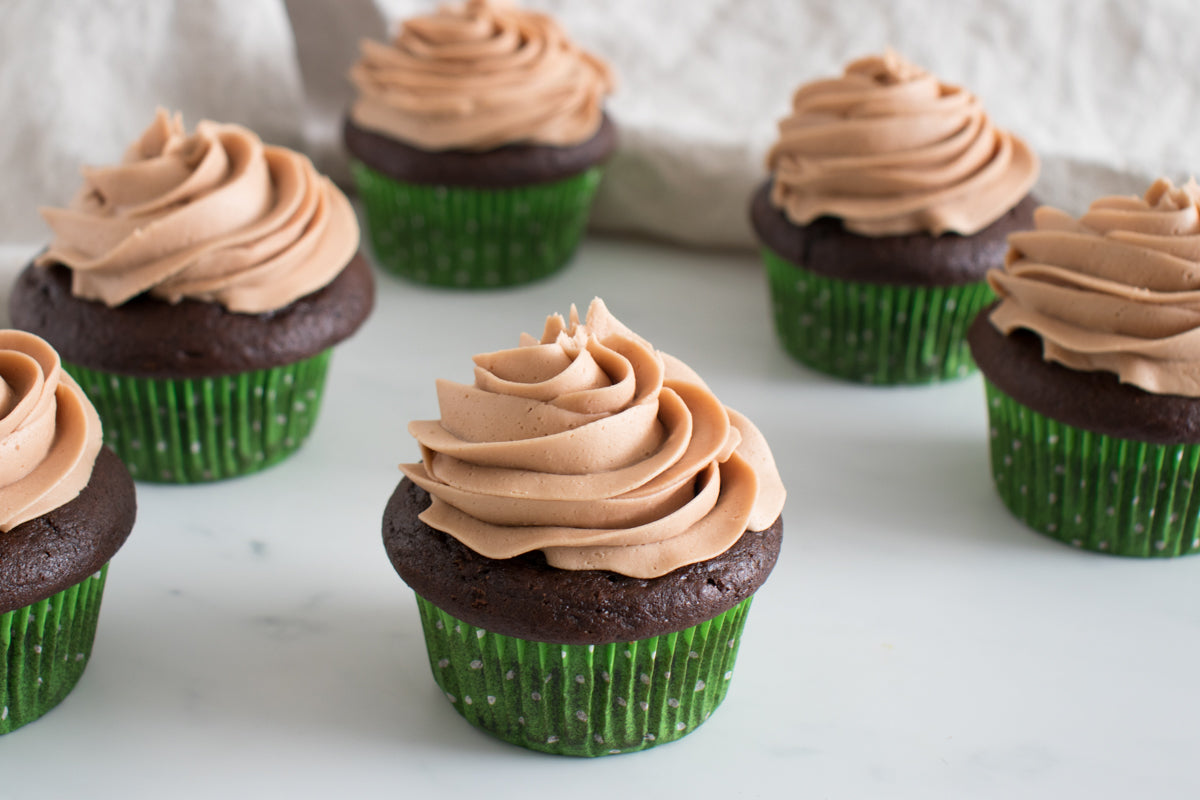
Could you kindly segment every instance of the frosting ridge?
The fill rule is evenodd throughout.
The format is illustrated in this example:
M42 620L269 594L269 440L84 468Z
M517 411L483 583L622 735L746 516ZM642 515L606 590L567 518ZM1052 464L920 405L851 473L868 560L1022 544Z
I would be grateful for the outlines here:
M83 169L84 184L67 208L42 208L41 213L55 234L51 245L34 262L41 266L61 263L72 270L72 291L76 296L117 306L144 292L173 303L186 298L219 303L234 312L259 313L275 310L330 283L358 251L359 232L353 210L345 196L301 154L279 147L265 146L256 134L241 126L202 120L190 136L185 132L181 117L159 109L152 124L128 150L120 164Z
M1193 179L1180 188L1162 177L1149 187L1144 196L1110 196L1097 199L1078 220L1059 210L1044 206L1035 213L1035 230L1011 234L1004 270L990 271L988 279L1001 301L989 318L1003 334L1023 327L1042 337L1044 358L1077 370L1114 372L1120 380L1152 393L1200 397L1200 188Z
M795 224L804 225L823 215L841 218L847 230L869 236L887 236L926 232L937 235L947 232L969 235L983 229L1014 207L1032 188L1040 168L1036 156L1020 138L995 127L979 100L964 89L946 84L889 50L883 55L863 58L848 64L842 77L815 81L801 86L793 95L791 114L779 122L779 139L766 156L774 178L770 200Z
M6 532L22 523L43 515L75 498L88 483L102 443L100 420L91 403L71 377L62 369L58 355L48 343L33 334L15 330L0 330L0 531Z
M359 126L431 151L452 149L485 150L516 143L567 146L589 140L601 126L604 98L613 90L614 78L607 64L570 42L556 21L546 15L512 6L501 0L470 0L464 3L442 5L435 13L405 20L390 46L365 39L361 45L361 60L352 68L351 79L360 93L351 110L351 118Z
M747 530L765 530L779 516L786 495L766 442L750 421L723 405L688 366L655 348L616 320L596 298L582 323L573 306L568 321L557 315L549 317L540 340L524 334L517 348L476 356L474 385L438 381L440 420L411 422L409 430L421 445L422 462L400 465L406 477L429 492L433 503L419 518L485 557L503 559L540 549L551 566L571 570L603 569L638 578L652 578L723 553Z

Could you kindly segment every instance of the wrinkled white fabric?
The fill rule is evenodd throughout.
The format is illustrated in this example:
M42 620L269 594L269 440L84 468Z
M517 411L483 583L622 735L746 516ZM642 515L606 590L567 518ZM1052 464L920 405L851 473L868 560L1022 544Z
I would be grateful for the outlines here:
M1000 125L1024 138L1044 162L1035 193L1049 204L1080 214L1096 195L1139 192L1160 174L1182 181L1200 165L1200 140L1179 133L1200 128L1200 52L1190 41L1200 22L1200 5L1191 0L1148 0L1138 3L1081 4L1074 0L976 0L932 5L922 0L692 0L676 2L523 0L524 5L556 16L576 41L610 61L622 82L609 107L623 135L598 197L593 220L597 229L637 232L693 244L751 247L745 200L763 176L762 159L796 84L839 71L848 59L892 45L945 80L970 87ZM436 0L281 0L247 3L236 0L124 0L7 0L0 34L0 105L22 112L0 130L0 241L36 244L47 237L35 207L64 203L78 184L77 165L113 161L160 103L181 110L188 119L212 118L245 124L273 145L304 146L324 173L345 177L337 125L353 94L347 74L362 36L385 40L396 20L435 8ZM298 46L288 26L288 10L296 21Z

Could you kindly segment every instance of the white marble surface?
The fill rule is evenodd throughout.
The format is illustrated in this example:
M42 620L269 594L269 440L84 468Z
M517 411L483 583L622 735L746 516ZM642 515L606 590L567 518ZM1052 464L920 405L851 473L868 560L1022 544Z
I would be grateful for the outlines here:
M186 487L139 486L139 520L112 566L94 656L75 693L45 718L0 740L0 798L120 798L517 797L553 793L564 797L1061 798L1187 797L1200 792L1193 760L1200 707L1200 559L1140 562L1077 552L1030 533L1006 513L989 484L981 381L917 389L870 389L833 382L791 363L774 342L763 278L752 256L698 253L633 242L592 239L564 274L530 288L470 295L419 289L382 277L377 310L360 335L338 350L318 429L298 456L262 474L220 484ZM630 327L694 366L724 401L752 417L770 440L790 491L782 560L754 604L728 700L696 734L649 752L587 761L531 753L476 732L451 709L430 678L414 601L385 558L379 535L381 511L399 475L394 465L416 454L405 423L435 415L434 378L470 379L470 354L514 344L519 331L539 332L546 314L600 295ZM30 250L0 251L0 267L14 268Z

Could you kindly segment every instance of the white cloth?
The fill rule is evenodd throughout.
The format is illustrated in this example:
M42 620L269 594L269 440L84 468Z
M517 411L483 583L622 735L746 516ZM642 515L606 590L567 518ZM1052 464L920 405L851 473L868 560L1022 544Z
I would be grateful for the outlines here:
M780 0L574 0L526 0L526 5L555 14L574 38L615 64L621 82L609 108L624 134L596 204L593 222L598 229L637 233L697 245L751 247L746 198L764 175L762 159L794 88L804 81L839 73L845 61L891 46L945 80L964 85L980 96L996 121L1025 137L1043 158L1044 172L1035 190L1042 199L1078 213L1100 193L1139 193L1160 173L1179 181L1200 168L1200 50L1190 41L1200 25L1200 5L1191 0L1146 0L1136 3L1080 3L1075 0ZM345 177L338 121L352 94L346 74L360 36L387 37L385 22L434 8L430 0L352 0L6 0L0 27L0 106L8 111L0 133L0 242L39 242L47 236L35 207L66 202L78 185L78 165L112 162L150 121L156 104L183 111L188 125L203 117L246 124L271 142L306 148L334 177Z

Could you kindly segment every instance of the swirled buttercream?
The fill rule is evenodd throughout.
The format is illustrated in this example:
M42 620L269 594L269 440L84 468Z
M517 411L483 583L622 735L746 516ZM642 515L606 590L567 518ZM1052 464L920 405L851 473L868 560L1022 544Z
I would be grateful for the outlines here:
M1158 179L1143 196L1113 196L1101 198L1078 220L1059 210L1043 206L1035 213L1035 230L1010 234L1005 269L989 272L989 282L1001 300L989 318L1005 335L1018 328L1030 329L1042 338L1044 358L1077 370L1114 372L1121 381L1153 393L1200 397L1200 188L1194 180L1179 188L1166 179Z
M256 134L241 126L203 121L187 136L180 118L159 110L155 119L118 165L83 169L83 186L67 208L43 208L41 212L55 234L51 245L35 261L41 267L61 262L72 270L72 292L79 297L117 306L144 292L173 303L186 298L219 303L234 312L259 313L277 309L332 282L358 249L359 233L353 210L345 196L302 155L280 147L265 146Z
M571 570L603 569L638 578L652 578L723 553L747 531L769 528L781 512L785 494L769 448L753 423L722 405L689 366L661 352L617 321L597 298L582 324L572 306L569 322L557 314L548 319L541 340L523 334L517 348L476 356L473 386L442 380L437 383L441 420L412 422L408 429L421 445L423 462L400 465L405 475L432 495L432 503L420 518L485 557L501 559L540 549L551 566Z
M779 122L779 138L768 154L767 165L774 175L771 200L794 224L805 225L822 215L841 218L847 230L869 236L903 235L920 232L974 234L1015 206L1029 191L1038 176L1039 163L1022 139L996 128L976 97L963 89L945 84L890 51L884 55L864 58L848 64L842 77L817 81L800 87L793 96L791 114Z
M485 150L516 143L567 146L589 140L601 126L604 99L614 88L613 74L604 62L570 42L556 21L543 14L517 8L499 0L470 0L466 3L443 5L436 13L404 21L391 46L367 40L361 44L361 60L352 68L351 78L360 95L351 110L351 119L361 127L430 151L453 149Z
M3 330L0 334L0 531L7 532L22 523L43 515L74 499L89 482L94 464L101 447L101 423L92 405L72 378L62 370L57 352L41 338L23 331Z

